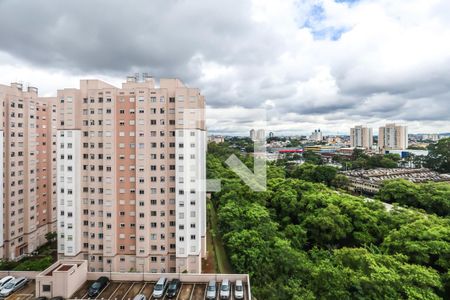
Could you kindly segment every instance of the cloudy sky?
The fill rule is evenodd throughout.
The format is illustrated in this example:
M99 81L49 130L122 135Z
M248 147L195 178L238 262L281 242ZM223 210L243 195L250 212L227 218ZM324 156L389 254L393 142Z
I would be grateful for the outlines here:
M26 1L0 0L0 83L19 81L38 87L42 96L54 95L57 88L78 87L79 79L97 77L118 85L126 75L136 72L147 72L156 77L178 77L190 86L200 88L208 100L208 127L211 132L245 134L255 123L255 111L266 110L268 130L286 134L303 134L320 127L327 134L346 133L353 124L366 124L375 128L386 122L406 123L412 132L450 132L450 1L446 0L237 0L177 0L125 1L44 1Z

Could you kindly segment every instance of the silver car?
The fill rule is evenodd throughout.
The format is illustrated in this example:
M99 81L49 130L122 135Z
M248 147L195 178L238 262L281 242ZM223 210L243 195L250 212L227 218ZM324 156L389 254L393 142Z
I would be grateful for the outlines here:
M244 289L243 284L241 280L237 280L235 284L234 293L234 298L237 299L244 299Z
M12 280L16 279L12 276L7 276L3 278L0 281L0 291L2 287L6 285L6 284Z
M143 294L139 294L137 295L132 299L135 300L146 300L146 296Z
M210 280L208 284L206 294L206 299L216 299L216 282L214 280Z
M8 296L22 287L27 284L28 280L28 279L24 277L21 277L10 281L4 285L0 291L0 297L6 297Z

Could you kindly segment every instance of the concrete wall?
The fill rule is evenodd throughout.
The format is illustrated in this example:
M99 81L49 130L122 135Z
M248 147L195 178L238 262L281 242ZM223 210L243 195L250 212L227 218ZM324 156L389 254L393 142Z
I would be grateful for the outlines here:
M31 279L35 279L35 277L41 272L35 271L8 271L2 270L4 271L0 271L0 278L7 276L21 277L25 277Z

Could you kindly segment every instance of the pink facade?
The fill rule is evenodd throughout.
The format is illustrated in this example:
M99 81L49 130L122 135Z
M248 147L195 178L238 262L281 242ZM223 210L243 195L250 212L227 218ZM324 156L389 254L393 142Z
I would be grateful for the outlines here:
M122 87L118 88L97 80L81 80L80 89L60 89L57 96L58 126L57 140L58 249L61 259L88 259L90 271L117 271L172 272L185 271L197 273L201 271L201 259L205 252L204 238L206 230L205 211L205 128L202 114L192 114L193 125L184 125L185 114L189 109L202 110L205 105L204 98L197 89L185 87L178 79L161 79L158 88L153 78L146 77L141 81L134 77L129 77ZM189 162L189 168L183 167Z
M47 232L56 231L56 184L55 180L56 162L56 111L55 98L38 98L37 88L29 87L25 90L21 84L14 83L9 86L0 85L0 97L2 113L2 139L1 144L3 155L2 171L3 175L3 210L2 214L3 230L0 235L1 239L1 256L5 259L16 259L35 250L39 246L46 242L45 236Z

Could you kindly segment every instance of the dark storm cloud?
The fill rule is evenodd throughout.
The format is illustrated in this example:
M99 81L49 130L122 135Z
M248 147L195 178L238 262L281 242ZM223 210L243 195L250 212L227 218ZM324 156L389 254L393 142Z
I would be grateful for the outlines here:
M18 2L14 1L0 1L0 49L32 63L47 67L72 68L81 72L110 71L120 73L126 72L132 69L147 66L158 75L169 74L192 75L189 63L196 54L219 61L230 62L235 54L247 45L242 41L243 37L252 34L248 19L250 5L245 1L227 1L228 5L218 6L212 1L187 1L166 0L162 1L133 1L126 4L122 1L48 1L44 3L37 1Z

